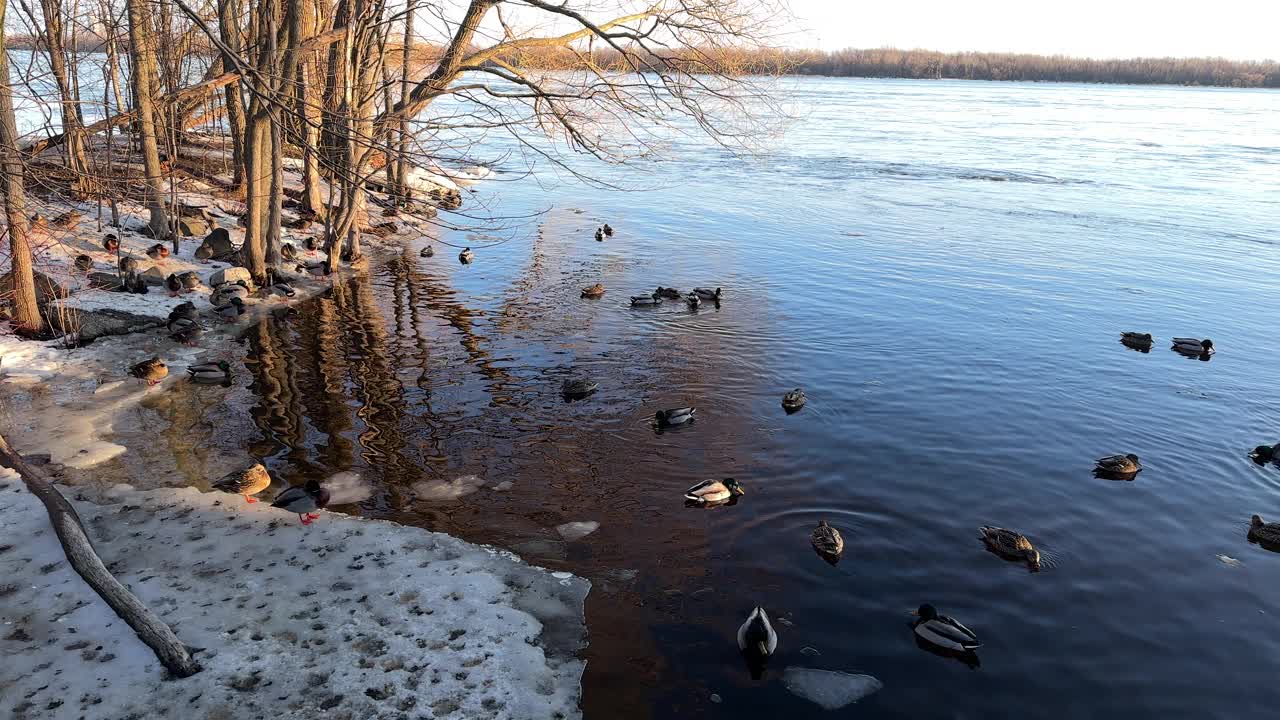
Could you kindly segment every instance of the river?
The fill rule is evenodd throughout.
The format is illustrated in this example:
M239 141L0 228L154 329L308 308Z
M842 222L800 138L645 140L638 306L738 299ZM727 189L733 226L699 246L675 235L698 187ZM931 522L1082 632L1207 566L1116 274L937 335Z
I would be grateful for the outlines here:
M597 177L636 189L604 191L540 166L531 177L508 172L478 186L467 207L510 219L502 232L445 231L444 241L477 250L475 264L459 265L456 246L419 259L416 247L286 319L268 321L248 335L259 438L248 449L290 480L355 468L375 487L368 501L339 509L413 524L512 549L531 562L591 579L583 706L587 718L814 718L827 713L785 690L780 671L794 665L875 675L885 687L856 706L858 718L1094 717L1171 718L1269 716L1280 703L1275 661L1280 655L1280 557L1245 539L1251 513L1280 521L1280 468L1255 466L1246 456L1253 445L1280 441L1274 386L1280 363L1280 92L1248 90L937 81L803 79L785 82L794 122L751 158L685 138L664 161L638 168L594 167ZM918 648L906 613L926 601L961 620L981 636L980 667ZM736 652L734 631L757 602L777 620L780 648L763 680L752 681ZM1040 546L1046 561L1038 574L986 552L976 535L983 523L1018 528ZM724 288L720 307L631 309L626 298L661 286ZM748 491L735 505L707 511L683 506L683 489L706 477L735 477ZM847 549L839 565L827 565L809 547L808 532L822 518L843 531ZM1132 451L1146 468L1128 483L1093 478L1093 458ZM1219 351L1208 363L1169 351L1170 336L1211 337ZM679 431L655 432L655 410L696 405L698 422ZM566 405L558 390L571 373L589 373L601 386L590 399ZM1154 349L1138 353L1117 342L1122 330L1154 333ZM796 386L810 398L802 412L785 415L779 400ZM589 536L565 542L557 525L600 523ZM604 283L603 299L580 299L580 287ZM618 231L600 244L591 236L606 221Z

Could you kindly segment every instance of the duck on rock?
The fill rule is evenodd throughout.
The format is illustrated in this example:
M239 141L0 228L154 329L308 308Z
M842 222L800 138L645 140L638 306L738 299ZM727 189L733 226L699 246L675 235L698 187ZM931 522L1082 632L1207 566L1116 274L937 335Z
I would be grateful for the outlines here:
M281 508L299 515L301 524L308 525L320 517L315 511L324 508L329 502L331 493L314 480L308 480L303 487L294 486L279 494L272 503L273 507Z

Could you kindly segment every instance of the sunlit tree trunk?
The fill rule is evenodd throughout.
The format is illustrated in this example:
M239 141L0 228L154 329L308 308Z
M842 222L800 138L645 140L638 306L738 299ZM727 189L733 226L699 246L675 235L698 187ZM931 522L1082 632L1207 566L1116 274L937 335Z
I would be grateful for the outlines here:
M295 99L301 130L300 140L303 153L303 179L304 193L302 203L304 210L317 218L325 217L325 208L321 188L322 178L319 160L322 116L321 103L317 96L321 88L318 78L317 63L314 53L308 53L306 57L298 58L297 83ZM322 12L315 0L298 0L298 12L294 18L299 24L299 36L304 39L310 38L320 31Z
M78 194L86 190L88 164L86 160L84 141L78 107L79 103L68 71L66 47L66 37L63 21L63 12L60 0L40 0L44 23L43 31L50 69L60 97L62 128L66 139L64 145L68 169L74 178L71 187L73 193Z
M170 224L163 200L162 171L158 150L155 119L155 105L152 94L155 69L155 56L147 36L151 27L147 14L144 0L127 0L130 46L132 62L132 82L138 113L137 123L145 178L145 203L150 213L150 228L157 241L167 238L170 232Z
M0 0L0 194L4 202L10 246L10 260L13 291L12 304L12 321L16 326L31 330L38 329L42 324L37 304L31 248L28 240L23 168L17 148L17 136L7 52L2 50L5 46L4 24L7 7L7 0Z
M407 203L409 198L408 181L408 159L410 144L409 119L402 116L399 125L399 146L397 156L396 185L392 191L401 204ZM410 74L411 48L413 41L414 15L416 11L416 0L407 0L406 14L401 52L401 71L400 98L406 98L411 91Z
M224 99L228 128L232 141L233 186L237 189L242 189L244 184L244 162L245 114L240 83L238 79L224 88ZM223 66L227 71L237 67L236 59L240 51L240 3L236 0L218 0L218 18L220 41L227 47L223 52Z

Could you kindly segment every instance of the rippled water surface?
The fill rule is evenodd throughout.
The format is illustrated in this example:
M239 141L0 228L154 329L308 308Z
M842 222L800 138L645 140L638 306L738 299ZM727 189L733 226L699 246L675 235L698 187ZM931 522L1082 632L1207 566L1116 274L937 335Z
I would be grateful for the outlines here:
M1265 717L1280 704L1280 557L1245 540L1251 513L1280 521L1280 468L1252 465L1247 449L1280 439L1275 383L1280 366L1280 93L1211 89L813 79L789 84L796 123L755 158L686 140L674 158L644 171L593 168L599 176L646 190L614 193L551 177L499 177L478 187L469 207L511 217L539 213L501 233L502 245L454 231L444 241L476 249L476 263L461 267L452 247L422 260L414 247L289 319L250 332L260 440L250 449L288 477L354 468L373 484L373 496L349 509L512 548L530 561L592 579L584 705L588 718L808 718L829 714L784 689L780 672L789 665L874 674L885 687L846 713L860 717ZM916 646L906 612L927 600L971 626L984 642L976 669ZM779 619L780 649L763 681L752 681L735 651L734 631L756 602ZM976 527L989 523L1020 529L1043 549L1047 566L1037 574L984 552ZM679 303L633 311L625 298L660 286L724 288L724 303L691 312ZM702 478L733 476L748 490L737 504L709 511L684 508L680 493ZM1137 452L1147 468L1130 483L1094 479L1091 459L1115 452ZM822 518L844 532L846 557L834 568L810 550L807 533ZM648 420L657 408L697 405L696 425L658 434ZM1220 352L1207 363L1170 352L1170 336L1212 337ZM575 371L601 382L594 397L566 405L559 385ZM1152 332L1158 340L1149 354L1119 344L1120 330ZM810 404L790 417L779 406L784 391L804 387ZM587 537L565 542L557 525L600 523ZM608 288L601 300L580 300L579 289L599 281ZM607 220L619 233L598 244L591 231Z

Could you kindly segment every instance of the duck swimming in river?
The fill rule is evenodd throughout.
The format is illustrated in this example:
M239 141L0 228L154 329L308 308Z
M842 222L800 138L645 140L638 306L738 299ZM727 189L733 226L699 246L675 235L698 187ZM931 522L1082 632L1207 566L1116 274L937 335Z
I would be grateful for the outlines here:
M738 630L736 638L739 649L746 660L753 678L759 679L766 668L768 659L777 651L778 637L764 609L757 605Z
M973 632L955 619L938 613L934 606L926 603L920 606L918 610L911 613L919 618L913 625L914 632L922 639L929 643L948 650L957 651L972 651L982 646Z
M1108 456L1098 459L1095 465L1095 472L1107 476L1121 477L1134 475L1142 470L1139 456L1132 454Z
M726 501L736 496L745 496L745 491L737 481L731 478L723 480L705 480L688 489L683 497L689 502L701 505L712 505Z
M631 306L636 307L645 307L661 305L664 299L656 293L646 296L631 296L630 301Z
M1035 571L1040 569L1040 554L1025 536L1013 530L992 526L981 526L980 531L980 536L984 543L991 552L1003 558L1025 562L1031 570Z
M1172 349L1178 352L1186 355L1199 356L1207 356L1212 355L1217 352L1211 339L1207 339L1202 340L1194 338L1172 338Z
M660 410L655 413L655 420L659 427L669 427L686 424L693 421L696 410L693 406L685 408L680 408L664 410Z

